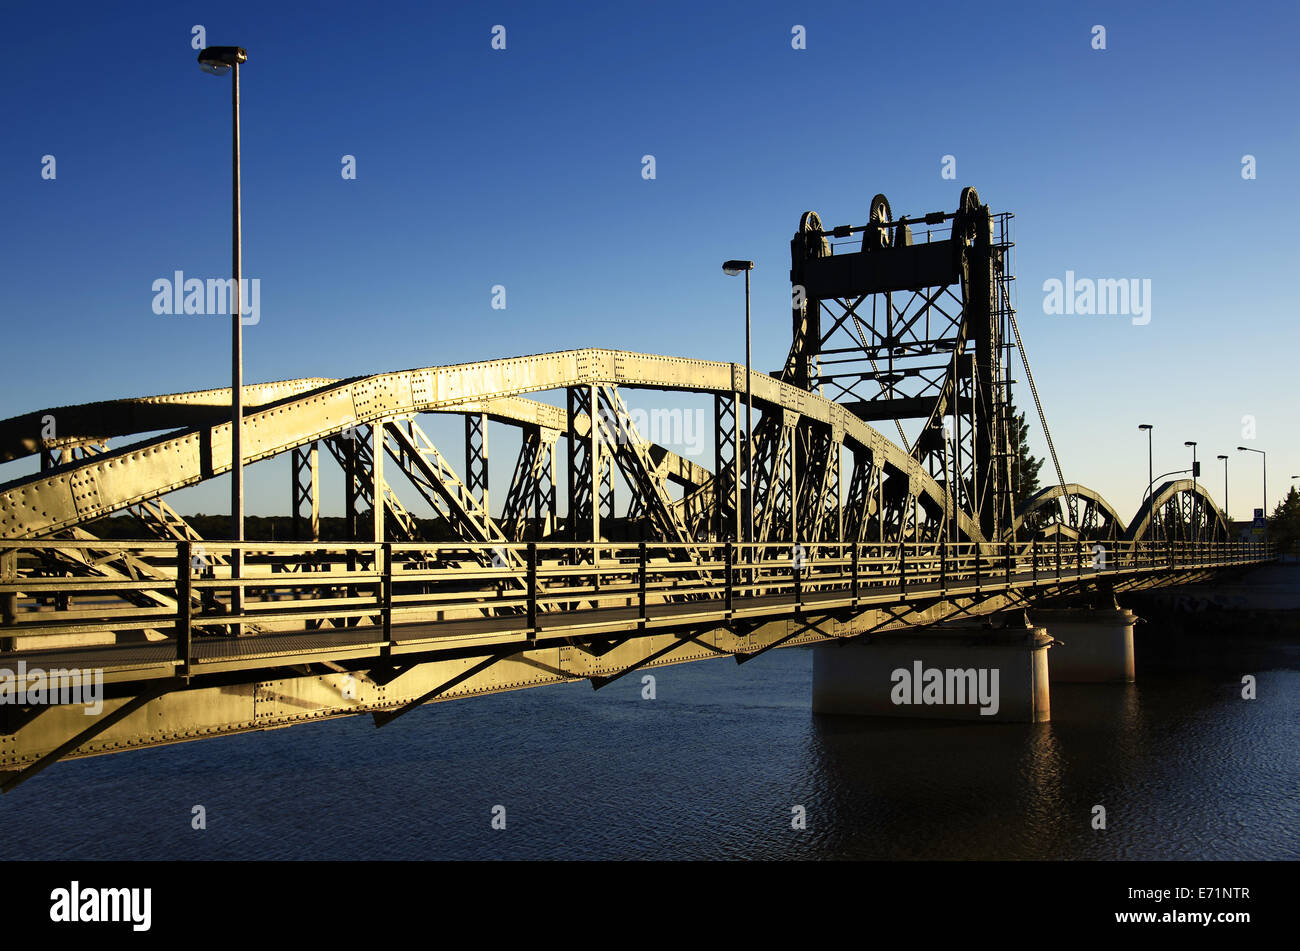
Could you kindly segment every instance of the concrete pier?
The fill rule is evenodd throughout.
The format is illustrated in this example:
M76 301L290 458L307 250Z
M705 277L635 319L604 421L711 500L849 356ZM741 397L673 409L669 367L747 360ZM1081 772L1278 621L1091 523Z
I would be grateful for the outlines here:
M1023 627L993 631L974 626L915 633L883 635L814 648L813 713L971 720L986 722L1045 722L1051 719L1047 651L1051 639L1043 629Z
M1133 631L1137 616L1129 610L1117 607L1095 609L1031 610L1034 623L1043 626L1057 642L1051 652L1050 675L1051 681L1085 683L1129 683L1135 680Z

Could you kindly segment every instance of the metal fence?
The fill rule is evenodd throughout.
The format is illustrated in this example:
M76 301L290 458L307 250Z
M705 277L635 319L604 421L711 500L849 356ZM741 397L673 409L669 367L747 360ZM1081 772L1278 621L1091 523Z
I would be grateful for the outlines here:
M487 634L507 634L527 643L548 632L578 633L593 626L658 624L775 615L813 605L828 609L938 595L960 595L1116 576L1186 572L1274 558L1271 548L1239 542L1092 542L1059 538L1048 541L991 543L641 544L291 543L40 541L0 541L0 648L39 650L171 642L180 666L188 672L198 639L350 631L379 647L401 638L433 637L446 624ZM244 552L240 578L231 577L232 551Z

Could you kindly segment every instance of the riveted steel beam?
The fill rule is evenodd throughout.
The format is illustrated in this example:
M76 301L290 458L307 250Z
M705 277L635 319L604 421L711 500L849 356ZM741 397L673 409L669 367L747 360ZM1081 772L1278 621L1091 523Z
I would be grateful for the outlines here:
M375 426L348 426L338 435L324 440L326 446L344 471L345 508L351 540L363 540L367 537L381 543L389 534L400 541L422 541L423 536L418 523L403 504L382 475L382 459L377 463L373 444L376 440ZM372 513L372 525L365 531L361 524L361 514L367 509ZM382 499L382 508L375 505L376 486Z
M532 537L536 540L549 536L554 529L556 513L556 491L554 471L554 457L558 432L535 425L524 425L520 449L507 495L500 524L507 540L522 543L528 536L530 514L534 528Z
M379 375L325 386L267 407L253 407L244 419L245 465L376 420L411 413L455 410L459 406L521 396L528 392L605 384L716 393L743 390L743 370L735 365L612 351L573 351ZM220 474L229 469L230 427L225 423L198 427L122 447L100 457L0 486L0 538L39 537ZM841 407L764 374L754 373L751 380L755 402L764 412L788 410L822 422L841 423L849 446L874 445L882 452L887 467L906 469L906 454ZM943 504L942 488L927 476L918 488ZM967 537L978 537L979 529L959 515Z
M471 542L503 543L508 539L486 508L412 417L389 422L385 428L385 446L388 456L403 472L427 502L447 518L449 526L456 536Z
M614 492L608 433L600 425L589 425L585 433L570 424L568 435L568 493L569 503L568 526L571 541L604 541L601 523L602 517L612 517L614 513ZM585 415L589 421L597 418L598 408L597 385L568 387L567 394L570 422Z
M611 455L618 464L635 497L655 528L659 539L678 544L693 542L691 531L675 506L667 487L667 479L656 465L649 451L649 444L643 439L616 388L612 386L597 387L598 410L595 419L600 430L602 442L611 447Z

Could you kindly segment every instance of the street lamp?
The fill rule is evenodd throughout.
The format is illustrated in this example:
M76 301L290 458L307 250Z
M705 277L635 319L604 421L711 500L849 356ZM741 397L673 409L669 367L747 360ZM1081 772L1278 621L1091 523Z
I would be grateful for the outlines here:
M752 456L752 386L751 382L752 362L750 302L750 273L754 266L754 261L738 260L727 260L722 266L724 273L730 276L735 276L743 272L745 276L745 309L746 317L745 336L746 370L745 382L746 388L746 440L745 444L746 488L749 503L745 506L746 512L745 541L753 543ZM737 496L737 504L741 503L739 490Z
M212 46L199 51L198 60L200 68L211 75L222 76L233 70L232 83L232 167L232 269L233 273L232 306L232 375L231 512L233 545L230 559L232 583L231 608L233 614L241 614L243 607L243 591L238 582L242 575L243 552L239 544L244 541L244 509L242 441L242 329L240 178L239 67L247 58L246 49L234 46ZM240 625L235 625L235 634L240 632Z
M1193 457L1193 465L1192 470L1194 486L1194 496L1197 495L1197 478L1199 474L1199 468L1196 459L1196 441L1185 441L1184 445L1192 447ZM1194 533L1193 541L1199 541L1199 522L1197 522L1193 529ZM1194 512L1197 504L1194 500L1192 504Z
M1156 511L1153 503L1148 514L1149 525L1154 525L1160 527L1155 518ZM1185 474L1193 470L1171 470L1163 473L1158 477L1163 479L1167 476L1179 474ZM1155 498L1152 495L1152 504Z
M1148 436L1148 473L1149 477L1148 488L1148 494L1153 480L1152 474L1153 472L1152 459L1152 436L1153 426L1150 424L1138 424L1139 431L1146 431Z
M1153 426L1150 424L1138 424L1139 431L1146 431L1148 435L1148 472L1149 478L1147 490L1145 498L1149 496L1152 490L1153 479L1152 452L1152 436Z
M1228 462L1229 456L1220 454L1216 458L1224 462L1224 510L1225 518L1230 524L1231 520L1229 507L1228 484Z
M1266 468L1267 464L1266 455L1266 451L1242 446L1238 446L1236 450L1241 451L1255 452L1259 454L1263 457L1262 461L1263 469L1263 509L1264 515L1267 519L1267 477Z

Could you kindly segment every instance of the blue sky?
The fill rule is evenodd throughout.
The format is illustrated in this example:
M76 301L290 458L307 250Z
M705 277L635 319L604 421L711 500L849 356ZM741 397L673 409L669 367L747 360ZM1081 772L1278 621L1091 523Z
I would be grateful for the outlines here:
M817 210L827 224L862 223L872 194L885 192L897 214L955 208L961 185L974 184L993 209L1015 211L1021 328L1067 478L1097 488L1128 517L1146 486L1146 440L1137 423L1155 423L1156 472L1189 465L1184 439L1198 440L1209 487L1222 495L1220 451L1232 455L1232 515L1259 504L1259 457L1234 451L1241 443L1269 450L1269 491L1274 502L1300 467L1295 415L1296 307L1290 288L1300 211L1300 70L1293 47L1300 16L1293 4L1070 4L658 3L647 5L221 3L9 5L3 75L5 129L0 204L5 210L6 358L0 417L66 403L222 385L228 381L228 323L219 318L155 316L151 283L179 269L192 276L222 276L229 266L229 83L198 72L191 27L203 25L208 43L245 45L250 60L241 72L245 275L261 279L261 323L246 329L245 379L341 376L591 345L743 361L741 286L718 271L725 257L753 258L755 361L774 369L789 349L789 240L804 210ZM1043 314L1043 282L1070 270L1083 277L1151 279L1151 321ZM250 514L287 511L285 474L270 464L249 470ZM179 494L181 511L222 511L225 488L216 483ZM957 181L940 178L944 154L956 156ZM493 25L506 26L507 49L490 49ZM356 156L357 180L341 178L342 155ZM507 287L507 309L490 307L494 284ZM791 49L793 25L806 27L807 50ZM641 178L642 155L656 156L656 180ZM1093 25L1106 26L1106 50L1091 49ZM56 156L57 179L40 177L45 154ZM1257 179L1241 177L1245 154L1256 156ZM1255 441L1242 438L1244 415L1255 416Z

